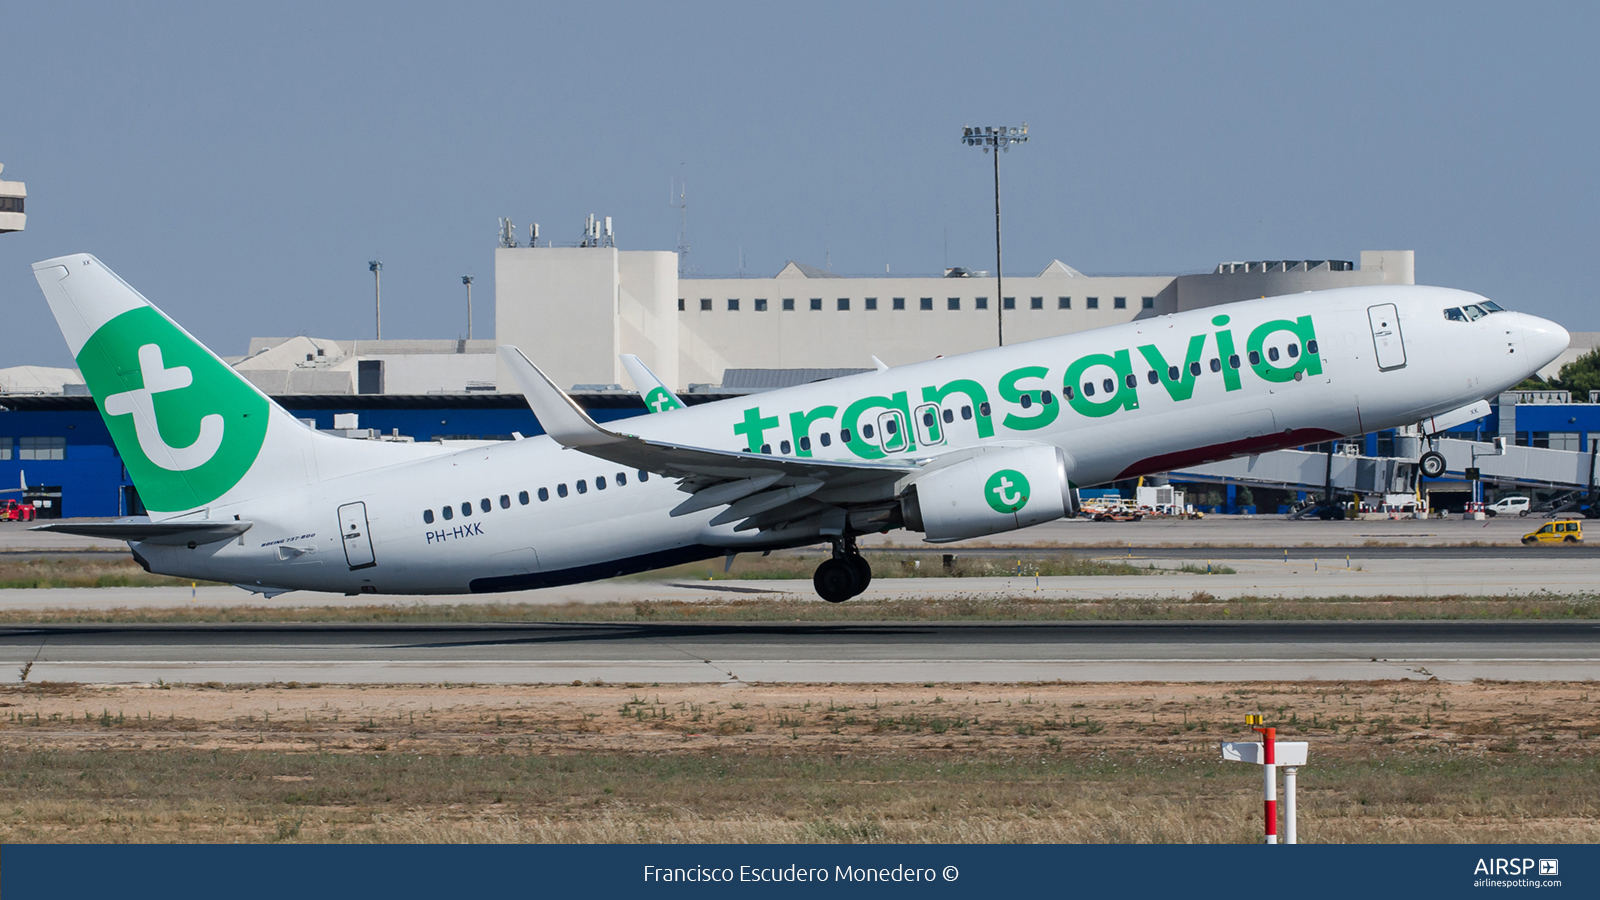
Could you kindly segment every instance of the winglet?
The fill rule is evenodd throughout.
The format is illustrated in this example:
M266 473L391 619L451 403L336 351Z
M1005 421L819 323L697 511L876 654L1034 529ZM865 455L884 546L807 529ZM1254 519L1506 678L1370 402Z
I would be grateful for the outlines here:
M886 371L891 367L873 354L871 358L878 371Z
M685 408L683 403L635 354L620 354L619 358L645 404L647 412L662 412Z
M497 349L501 360L507 366L539 423L550 437L565 447L578 448L598 446L617 442L620 436L599 426L515 346L501 345Z

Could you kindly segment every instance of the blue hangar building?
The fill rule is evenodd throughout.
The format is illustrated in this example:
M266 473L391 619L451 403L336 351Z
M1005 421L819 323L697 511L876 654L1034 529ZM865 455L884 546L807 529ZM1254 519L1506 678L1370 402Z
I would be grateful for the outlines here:
M85 395L7 395L0 398L0 484L11 486L26 482L25 498L36 504L40 518L142 515L143 507L92 397ZM273 397L289 412L319 429L336 431L335 415L356 413L361 432L406 436L420 442L439 440L510 440L514 432L530 437L544 432L520 394L482 392L459 394L296 394ZM1500 435L1517 445L1589 452L1591 435L1600 438L1600 404L1563 402L1501 403L1486 417L1448 432L1451 437L1484 441ZM642 415L646 410L637 394L620 391L573 393L572 397L598 421L607 422ZM1371 456L1392 456L1394 443L1392 431L1365 435L1365 454ZM695 404L729 398L733 394L683 393L683 402Z
M17 486L24 478L28 489L23 496L35 504L40 518L75 517L107 517L143 514L142 504L91 395L8 395L0 398L0 486ZM514 431L528 437L544 433L521 395L493 393L407 395L287 395L272 398L292 414L322 430L335 430L334 415L357 413L361 432L370 429L379 434L408 436L419 442L439 440L511 440ZM599 423L643 414L645 409L637 394L623 392L573 393L573 397ZM684 395L686 403L721 399L713 395Z

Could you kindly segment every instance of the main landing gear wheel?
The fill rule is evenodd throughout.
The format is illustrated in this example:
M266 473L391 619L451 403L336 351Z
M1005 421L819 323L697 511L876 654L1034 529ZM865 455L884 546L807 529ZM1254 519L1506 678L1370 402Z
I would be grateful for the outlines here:
M841 603L856 595L858 576L855 568L846 558L834 557L823 561L815 571L813 579L814 587L820 597L829 603Z
M1443 475L1446 469L1446 461L1443 455L1435 451L1428 451L1421 456L1418 464L1423 475L1430 478L1437 478Z
M872 571L869 563L859 555L850 555L845 557L846 561L851 565L855 580L853 596L863 593L872 582Z

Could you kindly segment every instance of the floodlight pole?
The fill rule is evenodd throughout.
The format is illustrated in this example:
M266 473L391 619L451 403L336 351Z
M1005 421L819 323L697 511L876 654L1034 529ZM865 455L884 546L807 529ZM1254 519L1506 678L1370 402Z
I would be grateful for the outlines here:
M1003 269L999 164L999 153L1003 150L1008 152L1010 145L1028 142L1026 122L1020 128L1003 126L995 127L964 126L963 144L981 147L985 153L994 152L994 187L996 230L997 338L999 346L1004 346L1003 317L1005 302L1003 287Z
M467 339L471 341L473 334L472 293L473 276L463 275L462 282L466 287L467 311L468 324L467 335Z
M373 259L369 264L369 269L375 276L375 301L376 339L381 340L381 271L383 267L383 262Z

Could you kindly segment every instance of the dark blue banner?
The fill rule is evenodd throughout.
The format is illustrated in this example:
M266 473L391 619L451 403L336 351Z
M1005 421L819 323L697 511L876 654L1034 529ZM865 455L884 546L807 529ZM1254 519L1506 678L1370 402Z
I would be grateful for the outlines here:
M8 845L0 849L0 888L8 900L137 897L249 900L349 900L360 897L411 898L578 895L583 897L884 896L957 897L1032 890L1051 895L1226 897L1263 893L1285 898L1468 897L1555 891L1557 897L1600 897L1600 847L1492 845L1199 846L1053 845L810 845L412 846Z

